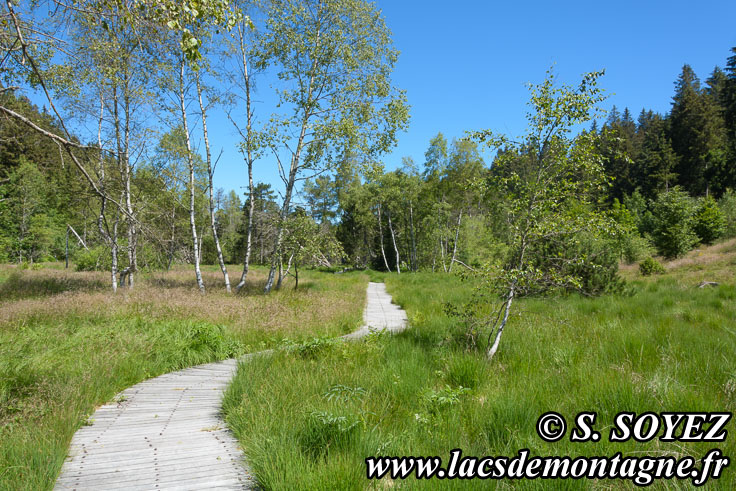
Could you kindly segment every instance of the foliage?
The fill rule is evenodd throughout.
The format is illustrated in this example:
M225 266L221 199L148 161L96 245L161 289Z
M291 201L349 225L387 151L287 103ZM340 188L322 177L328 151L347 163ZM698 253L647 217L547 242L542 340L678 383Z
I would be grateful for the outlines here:
M107 248L101 245L88 250L80 249L73 255L73 263L74 261L76 271L92 271L105 270L109 269L109 252Z
M705 244L711 244L725 233L725 218L716 201L710 195L701 201L693 220L693 227L695 234L699 237L701 242Z
M331 450L337 450L349 446L359 428L359 421L353 417L342 415L338 415L325 411L314 411L309 414L304 425L303 430L299 436L299 443L305 453L315 458L326 454Z
M440 390L431 389L427 390L423 396L428 412L434 414L443 409L459 404L463 395L470 391L470 389L465 387L460 386L454 388L447 385Z
M318 338L316 337L301 343L296 343L290 340L285 340L282 345L287 352L295 354L302 358L315 359L330 351L335 346L335 340L332 338Z
M479 301L487 301L493 293L503 295L504 300L500 310L486 318L484 331L488 337L486 348L489 358L495 354L515 296L538 293L559 288L594 293L604 291L616 275L610 261L592 251L589 245L612 235L613 222L595 209L595 196L606 184L601 158L596 147L598 135L584 132L575 137L570 136L574 126L589 120L598 103L605 99L596 83L602 72L586 73L578 87L554 87L553 75L549 71L544 83L531 87L531 110L528 116L529 130L520 143L514 143L508 137L495 135L489 131L475 132L473 137L491 146L505 149L495 158L493 175L488 192L498 196L504 215L510 226L509 256L501 269L485 270L483 286L478 291ZM592 240L585 245L579 238L584 232Z
M665 273L665 269L660 262L655 259L651 257L648 257L639 264L639 268L640 272L643 276L649 276L655 274L661 274Z
M631 264L640 260L652 254L653 248L648 239L640 235L637 222L642 220L641 216L642 210L637 210L636 214L631 212L625 205L621 205L615 198L612 209L612 216L620 228L614 239L613 243L620 256L627 264ZM643 203L644 208L647 205Z
M668 192L662 192L652 204L652 212L654 220L653 240L658 252L667 258L674 258L682 256L699 240L693 229L693 218L695 210L695 204L685 191L677 186Z
M724 235L727 237L736 237L736 192L730 189L728 189L717 203L723 215L725 224L724 231Z

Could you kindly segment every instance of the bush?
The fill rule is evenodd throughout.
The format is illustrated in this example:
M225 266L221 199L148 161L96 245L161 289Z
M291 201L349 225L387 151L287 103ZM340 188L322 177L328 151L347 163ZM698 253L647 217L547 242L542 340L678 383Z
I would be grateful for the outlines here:
M653 274L661 274L665 272L665 269L662 264L652 257L649 257L642 261L639 266L640 272L644 276L649 276Z
M647 204L646 199L642 195L637 188L632 194L624 197L623 200L622 206L631 217L635 225L641 234L651 233L651 223L648 219L651 215L647 208ZM616 201L613 206L616 207Z
M620 291L624 283L618 275L619 252L612 239L597 237L589 233L579 233L561 238L557 241L548 243L529 249L532 265L551 279L568 277L575 278L575 284L567 284L562 288L573 291L580 291L588 295L599 295L605 293ZM542 293L535 290L523 291L519 295Z
M617 199L614 199L612 210L612 217L618 225L618 230L615 236L615 244L620 258L628 264L636 262L652 254L653 250L652 246L648 239L641 237L637 223L638 218L642 215L643 210L635 214L624 205L621 205Z
M724 237L736 237L736 192L728 188L721 198L718 203L719 208L723 215L724 221Z
M695 212L695 204L693 199L678 186L668 192L660 193L652 207L652 212L654 221L653 238L656 247L660 254L667 258L675 258L683 255L687 252L698 242L698 238L693 229L693 220Z
M640 236L637 232L625 234L619 239L619 245L622 259L628 264L632 264L645 258L655 252L654 248L648 238Z
M110 269L111 261L109 250L103 246L97 246L88 250L84 249L80 249L74 253L72 259L75 264L76 271L96 271Z
M694 223L693 227L695 232L703 244L711 244L717 239L723 236L725 229L725 221L724 216L714 199L710 196L702 200L699 208L694 218Z

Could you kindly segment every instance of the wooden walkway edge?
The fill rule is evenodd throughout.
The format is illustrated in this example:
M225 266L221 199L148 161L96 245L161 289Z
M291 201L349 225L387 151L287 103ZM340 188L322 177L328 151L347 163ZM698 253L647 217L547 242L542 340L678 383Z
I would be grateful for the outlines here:
M55 486L59 490L125 489L132 490L257 489L257 483L248 469L246 459L238 443L223 421L221 411L222 394L237 370L238 360L232 359L188 368L144 381L121 392L112 402L101 407L89 418L89 424L79 429L73 437L68 455ZM406 313L392 302L383 283L369 283L364 318L364 327L342 338L350 340L358 339L373 331L387 330L395 333L406 326Z

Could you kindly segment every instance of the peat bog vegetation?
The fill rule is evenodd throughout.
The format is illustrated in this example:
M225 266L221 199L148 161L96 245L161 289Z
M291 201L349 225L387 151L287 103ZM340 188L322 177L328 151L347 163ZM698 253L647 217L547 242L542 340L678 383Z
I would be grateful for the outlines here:
M341 274L305 270L299 291L287 287L268 295L261 293L267 270L255 268L251 290L235 296L215 291L204 297L182 277L187 272L147 273L135 290L109 294L103 273L65 272L57 263L30 269L4 265L0 270L0 401L2 424L0 443L0 489L42 489L52 487L73 434L97 406L112 399L116 393L144 379L187 366L278 346L295 347L243 363L224 399L225 419L243 446L252 470L264 489L299 489L366 488L364 458L379 455L448 455L453 448L461 448L465 455L512 455L523 447L538 455L690 455L699 458L714 445L730 456L736 449L730 438L724 444L651 443L544 443L534 431L537 417L552 409L571 419L580 410L598 411L598 424L609 425L618 411L733 411L736 407L736 290L734 283L736 240L697 250L666 264L666 274L643 278L634 267L621 267L628 284L623 293L594 298L575 295L521 299L519 314L510 318L505 347L492 361L461 348L458 320L445 315L445 303L462 304L472 294L473 282L441 273L389 274L370 271ZM409 313L410 329L396 336L372 335L364 341L346 344L329 340L360 325L367 280L385 281L393 299ZM432 488L487 486L482 481L391 481L386 478L372 485ZM559 481L559 488L628 487L625 483ZM729 467L716 485L725 488L736 485L736 474ZM550 483L520 481L517 487L546 488ZM218 280L214 266L204 271L205 282ZM696 288L702 280L718 281L718 287ZM680 485L655 483L655 488Z
M256 479L264 489L507 487L534 488L631 488L636 482L581 480L366 480L367 456L441 456L459 447L466 456L514 456L523 448L537 456L658 456L701 459L712 446L735 458L734 436L717 443L608 441L617 412L735 411L736 394L736 47L717 46L724 64L703 80L685 63L675 82L668 113L608 106L607 56L563 67L583 74L566 82L552 69L529 87L525 129L492 130L517 126L494 102L512 95L492 88L496 78L521 83L517 70L472 76L487 83L486 94L473 94L462 75L444 84L433 63L425 62L437 91L420 70L410 70L423 90L396 84L399 50L380 5L366 0L50 0L12 0L0 4L0 489L51 489L76 430L88 424L95 409L137 382L182 368L275 348L271 353L244 360L223 399L222 415L241 443ZM360 327L368 281L381 281L408 315L409 328L393 337L376 333L351 344L337 338ZM548 411L560 412L571 424L576 413L595 410L602 439L593 443L545 442L535 431L538 417ZM98 480L126 465L125 483L160 478L160 462L131 451L137 464L123 465L117 446L98 441L104 465L77 471ZM436 124L423 155L392 155L411 120L409 94L432 93L429 112L417 111L424 124ZM494 47L447 35L447 52L468 53L479 68L503 66ZM650 51L625 49L628 80L645 82L635 66L661 71L656 44L644 42ZM178 469L216 474L208 460L182 464L179 453L195 454L191 447L169 447L165 471L187 487ZM138 441L156 453L144 418L122 426L111 416L115 436L145 426ZM564 11L575 26L599 25L595 8ZM193 425L209 392L176 430L163 436L166 444ZM710 487L736 490L736 474L731 465ZM557 6L537 5L544 23L554 22ZM654 481L653 488L689 488L690 481ZM445 117L436 95L451 101L452 117ZM674 41L675 29L649 35L665 42ZM691 25L692 9L669 9ZM464 113L464 105L482 110L482 119ZM434 33L412 15L412 28ZM713 20L728 18L728 9L719 7ZM525 53L513 57L538 70ZM449 129L462 138L449 140L439 130ZM207 457L220 460L219 442ZM723 31L708 22L708 34ZM414 43L435 53L431 43Z
M665 455L702 457L714 446L729 456L736 450L732 437L721 443L647 442L610 443L606 437L618 411L734 411L736 407L736 314L736 241L732 240L690 254L667 265L667 274L645 278L629 267L622 272L628 283L624 293L596 298L577 296L521 299L520 314L510 319L505 347L490 363L479 354L460 349L454 338L462 335L455 319L445 315L444 303L462 303L470 296L473 284L441 274L374 275L385 280L392 297L407 311L411 327L397 336L376 335L361 343L323 344L301 352L283 352L242 365L224 400L225 418L238 437L259 481L267 489L333 489L366 489L365 457L381 455L441 456L446 460L454 447L471 456L512 455L526 447L535 455ZM604 435L600 442L570 443L567 439L547 444L536 434L536 420L546 411L558 411L570 422L579 411L597 411L596 429ZM488 481L416 480L412 477L402 482L385 479L371 483L377 488L488 488ZM515 481L513 487L541 489L634 488L630 481ZM736 474L729 466L719 480L709 484L715 489L734 489ZM654 482L653 489L690 488L689 482ZM719 281L718 287L697 288L702 279ZM510 482L497 482L492 484L504 489Z
M142 380L185 367L227 358L281 344L287 339L297 342L310 338L341 335L353 330L360 324L368 276L360 273L340 275L306 271L297 292L288 287L269 296L262 294L266 271L256 267L248 291L236 296L213 292L205 298L182 277L189 272L151 273L143 277L136 289L111 296L104 273L67 272L53 264L36 270L0 265L0 464L0 489L47 489L52 487L66 455L72 435L97 406L112 400L116 393ZM204 274L205 281L215 283L216 273L210 268Z

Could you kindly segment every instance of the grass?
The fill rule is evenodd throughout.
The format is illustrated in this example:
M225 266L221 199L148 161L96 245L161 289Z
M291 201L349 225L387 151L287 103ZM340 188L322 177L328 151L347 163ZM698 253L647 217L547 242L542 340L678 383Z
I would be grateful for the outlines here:
M231 296L222 291L219 273L215 267L206 268L205 277L209 293L202 297L194 287L193 273L186 267L167 273L139 274L135 290L110 294L105 273L79 273L60 270L57 265L26 271L7 265L0 268L0 489L51 489L65 457L71 437L98 405L112 400L116 393L142 380L180 368L284 344L284 338L299 342L316 337L333 336L355 330L361 319L367 276L359 273L339 275L305 271L298 291L293 291L288 282L282 290L268 296L260 294L266 271L256 267L247 293Z
M736 453L733 436L722 443L608 442L608 432L619 411L734 411L736 405L736 289L733 278L734 242L729 242L701 252L701 261L695 252L678 263L670 264L666 275L642 279L634 270L624 271L630 286L627 294L592 299L575 296L522 300L506 331L499 353L490 363L457 347L455 321L444 314L442 303L466 301L473 287L453 276L426 273L383 276L395 301L406 308L412 328L395 337L375 336L365 342L333 345L308 358L293 350L243 365L224 399L227 421L242 443L255 474L265 489L467 488L510 487L509 482L418 480L368 482L365 477L365 457L384 455L441 456L447 460L452 449L461 448L465 456L512 455L527 447L534 455L662 455L703 457L714 446L730 457ZM546 443L536 434L536 420L546 411L558 411L571 423L579 411L597 411L596 429L604 435L599 442L571 443L566 437L556 443ZM634 488L630 481L515 481L510 484L521 489L583 489ZM705 486L719 490L736 488L736 471L728 467L720 479ZM690 488L688 481L654 482L653 489ZM720 281L718 288L696 288L703 279Z

